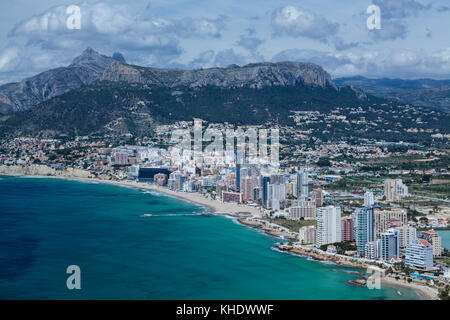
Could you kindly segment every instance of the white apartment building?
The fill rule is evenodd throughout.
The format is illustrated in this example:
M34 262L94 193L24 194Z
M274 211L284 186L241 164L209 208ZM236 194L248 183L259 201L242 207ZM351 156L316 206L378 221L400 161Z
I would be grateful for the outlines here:
M400 244L399 244L401 248L405 248L411 243L415 240L417 239L417 232L416 228L406 225L403 226L395 228L399 231L399 238Z
M367 191L364 195L364 207L371 207L373 206L375 202L375 198L373 192Z
M384 183L384 194L386 198L387 201L395 201L400 200L401 197L408 196L408 186L404 185L401 179L386 179Z
M406 250L405 261L405 266L411 268L429 269L433 267L433 249L431 244L427 241L423 239L418 239L420 240L415 240L407 246Z
M432 245L433 249L433 256L441 256L442 250L442 240L438 233L436 231L432 230L427 230L429 231L425 231L421 232L421 238L426 240Z
M318 208L317 211L317 243L319 246L333 243L337 242L341 242L341 208L333 206L326 206L328 207Z
M365 257L366 259L377 260L380 256L380 240L375 241L367 242L365 245Z
M300 243L305 244L315 244L316 242L317 235L317 231L315 226L304 226L299 229L299 233L298 238Z

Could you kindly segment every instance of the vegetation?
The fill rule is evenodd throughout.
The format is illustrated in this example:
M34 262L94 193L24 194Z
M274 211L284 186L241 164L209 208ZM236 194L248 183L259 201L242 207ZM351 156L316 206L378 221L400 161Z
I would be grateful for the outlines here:
M345 241L343 242L339 242L331 244L334 245L336 248L338 254L344 254L346 250L347 251L353 251L357 249L355 244L353 244L349 241ZM327 245L322 245L320 248L321 250L326 251L329 244L325 244Z

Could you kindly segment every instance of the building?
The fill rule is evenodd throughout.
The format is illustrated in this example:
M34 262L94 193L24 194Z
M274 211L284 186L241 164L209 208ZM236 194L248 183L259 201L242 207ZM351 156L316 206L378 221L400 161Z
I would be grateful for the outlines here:
M431 244L426 240L422 239L417 239L419 240L415 240L406 247L405 266L411 268L428 269L433 268L433 248Z
M162 173L158 173L156 174L155 174L153 179L155 184L161 185L162 186L167 185L168 179L168 178L167 174Z
M308 197L308 173L307 168L300 168L297 174L297 199L300 199Z
M367 191L364 195L364 207L372 207L375 203L375 198L373 192Z
M341 240L344 241L353 241L355 237L354 238L353 225L353 219L350 217L342 217L341 220Z
M274 210L278 210L281 208L282 204L286 198L286 191L285 179L283 174L274 174L270 176L270 182L267 186L267 207Z
M242 193L238 192L231 192L223 191L222 194L222 202L229 202L242 203L243 201Z
M333 206L326 206L328 207L317 208L317 245L321 246L327 244L338 242L341 242L341 208Z
M323 193L322 189L318 188L315 188L311 193L311 197L315 202L316 207L320 207L323 206Z
M367 259L376 260L380 257L380 241L379 240L375 241L367 242L365 245L364 257Z
M384 194L387 201L396 201L400 200L401 197L408 196L408 186L404 185L401 179L386 179L384 183Z
M171 173L170 172L169 177L167 183L168 187L173 190L183 190L183 183L185 182L185 178L187 178L179 171L175 171Z
M236 171L235 176L236 180L235 184L238 190L239 188L240 190L240 175L241 165L240 163L236 163Z
M300 243L303 244L314 244L316 243L317 235L317 231L315 226L304 226L299 229L299 233L298 238Z
M258 182L257 178L253 176L248 176L244 177L243 178L241 174L241 189L240 189L243 195L243 201L248 202L256 200L255 198L254 200L254 189L258 187Z
M290 219L295 220L300 220L301 218L306 219L315 219L316 217L316 207L314 202L312 201L294 201L294 205L289 208L289 215Z
M399 231L400 246L401 248L405 248L411 243L415 240L417 239L417 232L416 228L406 225L403 226L395 228Z
M430 231L422 231L419 237L426 240L432 245L433 249L433 256L441 256L442 250L442 240L438 233L437 232L433 230L428 230Z
M139 168L138 179L139 182L153 182L154 180L154 176L159 173L162 173L168 175L171 173L168 169L164 168Z
M357 252L360 256L365 254L365 244L368 242L372 242L376 239L375 235L374 214L374 208L363 207L358 211L357 216L357 233L356 237L357 243Z
M263 176L261 177L262 193L262 204L264 207L268 207L268 186L270 183L270 177L268 176Z
M291 196L296 196L296 183L290 181L286 181L285 186L286 184L286 196L293 195Z
M400 226L407 225L407 211L404 209L398 209L384 210L374 209L375 231L375 237L380 238L381 233L382 233L389 229L389 225L394 218L400 221Z
M389 261L393 258L399 258L400 254L399 238L399 234L398 230L394 229L390 229L385 232L381 234L381 250L380 254L381 258L385 261Z

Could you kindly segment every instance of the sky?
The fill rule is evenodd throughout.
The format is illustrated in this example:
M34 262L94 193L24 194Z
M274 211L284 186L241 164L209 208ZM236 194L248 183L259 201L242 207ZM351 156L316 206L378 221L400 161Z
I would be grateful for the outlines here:
M20 80L24 78L55 67L66 66L87 47L109 56L116 52L122 53L128 63L145 66L184 69L222 67L232 64L243 65L256 62L299 61L317 63L330 73L333 78L360 75L372 78L388 77L413 79L420 78L450 79L450 0L302 0L279 1L271 0L135 0L131 1L107 0L96 1L52 0L18 0L12 1L0 0L0 84ZM79 29L68 29L67 21L74 21L66 10L71 4L80 7ZM367 27L367 20L373 21L366 8L375 4L380 10L380 24L374 30Z

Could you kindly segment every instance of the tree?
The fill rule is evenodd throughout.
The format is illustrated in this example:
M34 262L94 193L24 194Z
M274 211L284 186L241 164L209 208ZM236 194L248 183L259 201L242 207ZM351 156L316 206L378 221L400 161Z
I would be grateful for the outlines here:
M331 161L327 158L321 158L315 163L320 167L330 167L331 165Z

